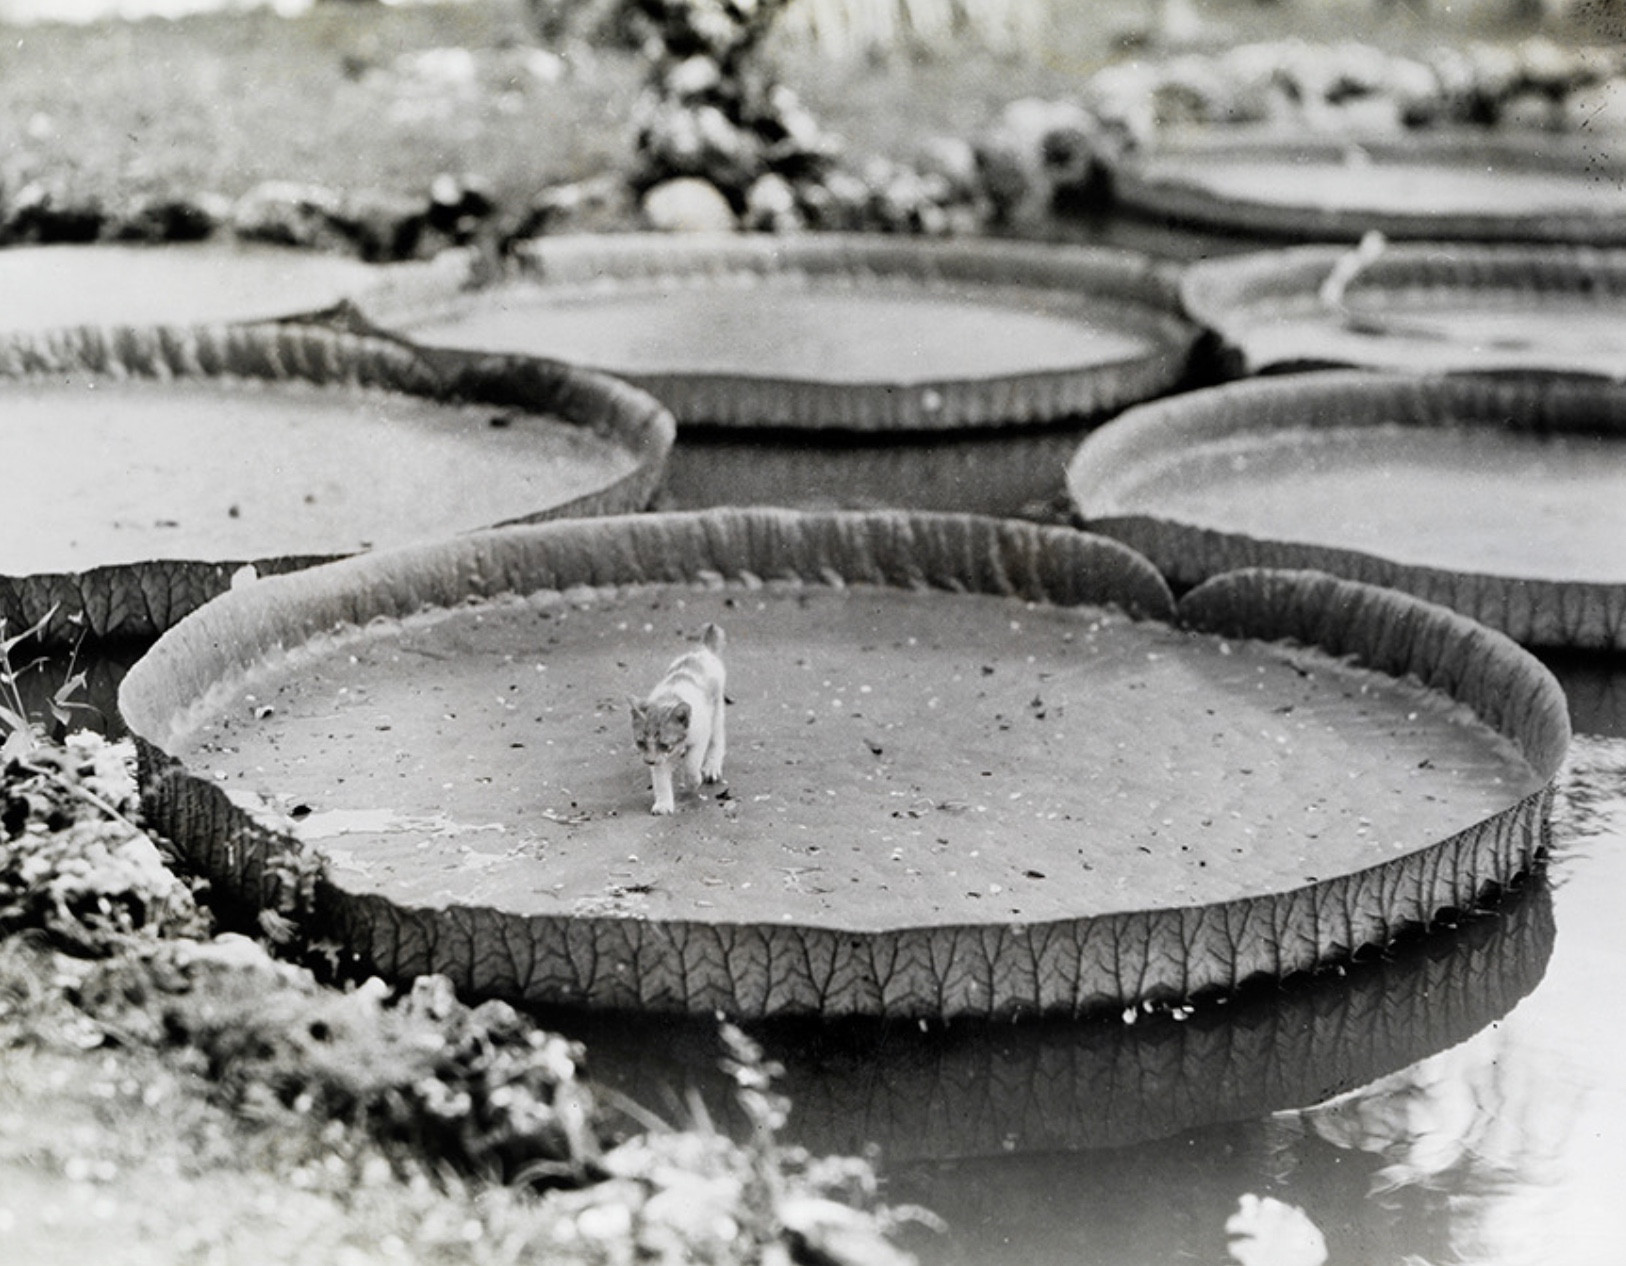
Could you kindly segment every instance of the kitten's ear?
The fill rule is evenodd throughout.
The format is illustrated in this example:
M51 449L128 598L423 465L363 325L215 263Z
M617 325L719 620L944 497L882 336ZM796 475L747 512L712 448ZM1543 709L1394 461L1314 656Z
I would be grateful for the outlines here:
M635 696L628 694L626 698L631 713L634 718L641 718L647 714L648 708L647 702Z
M676 719L685 723L690 719L691 713L691 705L686 701L680 701L673 707L673 714Z

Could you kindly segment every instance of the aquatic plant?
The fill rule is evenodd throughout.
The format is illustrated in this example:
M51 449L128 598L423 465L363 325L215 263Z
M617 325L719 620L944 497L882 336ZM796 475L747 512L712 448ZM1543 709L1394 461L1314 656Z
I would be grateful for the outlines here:
M0 616L0 766L24 756L40 745L45 721L31 715L22 695L21 680L24 674L39 669L45 662L43 656L17 668L12 662L12 652L40 638L56 618L60 606L54 605L33 624L16 633L8 635L8 621ZM87 674L70 663L67 675L61 685L46 699L47 709L58 725L65 728L72 722L77 712L89 706L75 699L85 688Z
M791 1105L774 1087L781 1070L744 1031L719 1017L723 1069L735 1084L735 1099L747 1126L747 1136L738 1143L716 1128L699 1096L689 1098L690 1123L675 1129L636 1105L621 1103L645 1128L600 1156L595 1166L604 1180L580 1190L550 1192L548 1204L562 1214L555 1246L595 1262L642 1260L686 1263L752 1263L756 1266L906 1266L914 1259L891 1243L892 1232L911 1221L944 1230L936 1215L912 1206L888 1206L881 1200L877 1173L868 1158L817 1157L780 1139ZM636 1257L617 1256L631 1247Z
M57 743L48 733L46 720L29 713L19 685L22 674L38 669L43 659L15 667L11 654L39 634L57 613L54 607L35 624L9 637L0 618L0 873L0 937L29 930L69 953L94 959L114 954L136 934L205 935L209 925L187 888L166 865L158 847L135 822L137 800L131 743L111 744L98 735L81 731ZM46 701L46 710L57 725L65 728L85 705L75 699L87 679L71 665L62 684Z

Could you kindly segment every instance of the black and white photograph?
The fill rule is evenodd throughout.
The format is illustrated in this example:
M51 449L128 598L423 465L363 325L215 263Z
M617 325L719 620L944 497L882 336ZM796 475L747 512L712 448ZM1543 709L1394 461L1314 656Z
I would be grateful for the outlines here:
M1626 747L1626 0L0 0L0 1266L1619 1266L1626 1257Z

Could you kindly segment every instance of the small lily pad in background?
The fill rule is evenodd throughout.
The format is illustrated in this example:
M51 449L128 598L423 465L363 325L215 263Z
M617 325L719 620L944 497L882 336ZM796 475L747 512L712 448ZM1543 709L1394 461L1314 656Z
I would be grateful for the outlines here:
M1626 377L1626 251L1585 247L1395 242L1361 258L1333 303L1326 294L1329 279L1352 258L1349 248L1310 246L1210 260L1188 267L1180 290L1188 314L1219 335L1239 374L1286 368L1348 365L1411 372L1526 370L1582 372L1618 380Z
M1626 640L1626 387L1594 379L1562 376L1404 377L1348 371L1331 371L1233 383L1131 409L1084 439L1068 469L1073 504L1089 526L1139 548L1181 589L1228 569L1248 566L1313 567L1412 593L1457 609L1529 645L1620 650Z
M1374 229L1391 238L1462 239L1606 245L1626 245L1626 161L1603 152L1586 136L1445 129L1387 137L1333 136L1272 128L1239 128L1181 134L1123 160L1114 175L1115 197L1125 206L1149 216L1264 238L1355 240Z
M212 243L137 245L94 244L10 247L0 252L0 291L7 299L0 317L0 332L82 326L187 325L286 319L318 313L346 303L379 324L409 319L467 284L473 260L467 251L451 250L432 260L376 265L345 256L278 246Z

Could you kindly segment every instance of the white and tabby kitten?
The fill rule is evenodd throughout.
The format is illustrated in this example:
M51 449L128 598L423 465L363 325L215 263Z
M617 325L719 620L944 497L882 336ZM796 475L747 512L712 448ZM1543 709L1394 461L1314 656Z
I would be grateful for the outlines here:
M635 743L651 773L654 801L651 813L661 815L674 813L674 774L680 764L690 785L720 781L725 751L725 669L720 656L726 641L721 627L708 622L697 646L676 659L645 700L629 699Z

